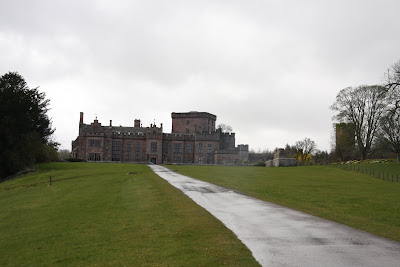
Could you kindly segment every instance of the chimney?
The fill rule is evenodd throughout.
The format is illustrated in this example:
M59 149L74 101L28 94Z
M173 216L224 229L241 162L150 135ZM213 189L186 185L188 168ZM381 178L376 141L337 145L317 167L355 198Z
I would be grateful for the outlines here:
M140 120L139 119L135 119L134 122L134 127L141 127Z
M110 126L112 126L112 120L110 120Z
M84 113L82 112L80 112L80 124L83 124L83 117Z

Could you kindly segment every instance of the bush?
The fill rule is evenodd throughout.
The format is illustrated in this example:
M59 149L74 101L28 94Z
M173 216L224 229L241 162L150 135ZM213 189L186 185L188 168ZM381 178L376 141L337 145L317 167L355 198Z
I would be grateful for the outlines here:
M264 161L260 161L256 163L252 166L262 167L265 167L266 165Z
M84 162L85 160L77 158L69 158L67 159L66 160L66 161L71 162Z
M36 162L39 163L58 162L59 160L59 158L57 150L48 145L42 145L38 155L37 154Z

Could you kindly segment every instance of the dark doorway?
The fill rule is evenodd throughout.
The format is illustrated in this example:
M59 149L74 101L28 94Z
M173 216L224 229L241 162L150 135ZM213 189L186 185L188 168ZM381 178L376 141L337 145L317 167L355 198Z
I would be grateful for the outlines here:
M152 158L151 161L153 164L156 164L156 158Z

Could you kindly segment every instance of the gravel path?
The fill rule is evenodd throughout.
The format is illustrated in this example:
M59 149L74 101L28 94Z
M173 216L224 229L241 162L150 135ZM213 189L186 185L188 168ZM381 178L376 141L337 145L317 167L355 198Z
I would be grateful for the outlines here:
M164 167L157 165L150 165L151 170L177 188L217 218L236 234L241 241L251 250L256 260L263 266L396 266L400 266L400 243L383 238L339 224L274 204L256 199L228 189L178 174Z

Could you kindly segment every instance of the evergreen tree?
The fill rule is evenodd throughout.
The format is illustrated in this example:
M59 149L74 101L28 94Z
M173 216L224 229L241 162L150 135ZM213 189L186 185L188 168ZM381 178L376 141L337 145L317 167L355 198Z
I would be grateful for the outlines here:
M4 178L12 174L32 166L42 154L44 145L50 144L50 137L54 131L51 127L51 121L47 114L48 110L49 100L45 98L45 94L38 91L38 88L29 88L21 75L16 72L9 72L0 77L0 174L0 178Z

